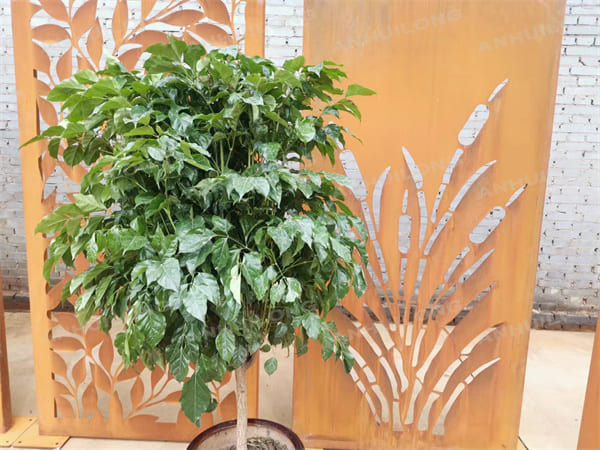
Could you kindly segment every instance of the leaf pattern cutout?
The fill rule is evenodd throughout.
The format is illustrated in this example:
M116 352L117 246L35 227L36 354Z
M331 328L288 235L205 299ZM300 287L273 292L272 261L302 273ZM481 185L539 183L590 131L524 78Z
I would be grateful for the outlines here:
M351 150L344 150L340 155L345 173L350 179L354 198L358 201L369 232L370 264L367 268L371 279L365 300L348 299L343 302L341 320L347 323L355 365L350 374L377 424L390 427L392 431L412 436L422 433L432 436L445 434L445 421L463 392L486 371L492 371L499 360L498 336L503 332L504 322L487 326L481 317L494 299L495 285L488 263L493 257L493 239L489 239L510 211L510 206L525 190L526 186L521 187L501 205L492 206L489 210L494 217L485 216L475 228L464 235L452 237L465 242L465 246L441 273L436 247L457 229L450 225L458 214L466 214L476 186L485 183L496 161L490 161L473 171L452 197L449 193L451 183L457 184L455 169L466 159L460 157L471 148L471 144L456 151L444 173L431 210L423 188L424 178L408 149L403 148L404 165L409 176L411 186L403 192L392 192L388 194L402 201L401 215L395 220L388 218L388 223L397 223L400 276L389 277L386 258L390 250L382 251L377 235L380 230L382 200L391 167L386 167L378 179L373 192L369 193L360 171L360 167ZM488 102L493 101L507 84L507 79L495 89ZM436 285L436 273L443 274ZM479 129L475 137L475 142L483 131Z
M211 19L218 23L226 25L230 25L231 23L229 12L225 4L220 0L200 0L199 2L202 6L207 16Z
M111 27L114 40L116 46L121 44L126 33L128 25L128 9L127 0L118 0L114 12L112 19L112 27Z
M95 67L99 67L102 54L103 39L103 35L102 30L98 17L91 29L87 39L86 46L89 55Z
M96 18L97 4L97 0L89 0L78 8L73 17L69 22L72 32L74 47L84 33L92 27Z
M167 371L157 368L153 371L148 371L140 362L133 367L125 369L122 360L114 350L112 338L118 329L109 335L99 330L97 321L93 321L84 327L80 327L71 313L57 312L52 314L54 336L50 342L52 350L55 393L55 399L60 398L56 403L59 417L70 417L82 419L96 416L108 420L111 415L114 420L126 421L145 416L159 418L164 422L176 424L188 420L179 414L180 410L178 402L182 386ZM221 400L234 395L234 380L230 377L219 385L212 383L210 388L215 398ZM157 416L152 409L164 402L175 406L168 415ZM219 420L219 412L212 413L214 423ZM101 406L99 400L100 396L110 399Z
M69 18L66 8L64 4L61 0L40 0L41 7L49 14L49 16L59 21L66 22Z
M70 39L68 32L63 28L57 25L51 24L47 24L45 25L41 25L32 29L32 33L33 39L43 42L48 43L55 43Z

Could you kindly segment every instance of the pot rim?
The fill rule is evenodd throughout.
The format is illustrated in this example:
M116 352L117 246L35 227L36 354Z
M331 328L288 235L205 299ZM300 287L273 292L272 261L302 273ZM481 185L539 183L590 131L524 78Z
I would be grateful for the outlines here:
M292 443L294 447L294 450L306 450L300 439L292 430L285 426L273 421L263 419L251 418L248 421L248 425L252 425L262 427L274 429L287 437ZM229 420L213 426L205 430L193 439L187 448L189 450L194 450L198 444L199 444L204 440L212 436L217 434L225 429L234 428L236 425L237 420Z

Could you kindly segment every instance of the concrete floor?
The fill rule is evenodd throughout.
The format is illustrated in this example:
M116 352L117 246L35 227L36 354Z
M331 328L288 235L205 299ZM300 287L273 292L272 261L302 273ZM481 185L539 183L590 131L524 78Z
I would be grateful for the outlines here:
M593 333L532 330L528 357L520 432L520 436L529 449L575 449L586 387L593 341ZM6 313L6 320L13 415L36 416L36 411L30 325L28 313ZM261 393L265 395L258 414L263 418L275 420L285 425L291 424L291 387L292 363L286 352L279 350L279 370L272 377L261 377ZM183 450L187 445L180 443L150 442L71 438L62 448L66 450L115 450L119 449L168 450ZM277 402L268 402L275 397Z

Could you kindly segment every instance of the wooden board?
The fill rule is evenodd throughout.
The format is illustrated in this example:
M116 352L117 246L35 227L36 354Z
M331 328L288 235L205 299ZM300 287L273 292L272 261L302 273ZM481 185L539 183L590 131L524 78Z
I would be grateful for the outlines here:
M293 427L307 445L329 448L383 449L448 447L516 448L550 144L565 2L561 0L538 1L474 0L305 0L304 53L311 64L327 59L344 64L350 80L375 90L379 95L357 100L364 120L345 122L364 142L350 141L339 155L343 162L336 169L353 179L353 190L347 194L354 210L367 222L369 233L369 291L358 301L349 295L331 317L350 338L356 362L350 377L331 361L323 363L317 345L295 361ZM331 170L322 160L316 166Z
M188 441L200 431L181 412L178 401L181 385L159 369L151 373L140 366L125 371L110 337L99 331L95 321L83 328L79 326L73 313L58 311L61 290L69 275L49 287L42 275L48 240L34 233L36 224L58 204L78 190L78 184L85 172L83 165L71 168L49 156L45 143L39 142L21 151L28 278L32 321L39 429L42 434ZM226 4L219 0L169 0L164 2L113 0L106 2L88 0L84 2L11 0L20 142L24 143L46 126L53 125L61 120L59 112L45 97L51 87L83 68L99 69L104 63L103 48L117 57L128 68L136 67L144 49L155 42L167 42L167 31L190 42L201 42L216 46L244 44L235 20L240 20L243 3L246 11L245 26L252 32L247 45L252 53L262 54L264 46L264 0L235 0ZM221 401L218 409L202 418L203 429L217 422L235 417L234 380L229 376L219 385L210 386L214 396ZM258 378L256 365L249 372L249 416L257 415ZM62 180L57 185L59 191L47 189L51 178ZM86 261L78 261L78 270L86 269ZM109 17L99 16L108 11Z

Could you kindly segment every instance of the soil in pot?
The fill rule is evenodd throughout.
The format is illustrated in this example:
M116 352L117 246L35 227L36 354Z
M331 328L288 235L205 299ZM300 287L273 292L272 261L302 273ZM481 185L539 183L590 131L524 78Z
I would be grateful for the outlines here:
M304 450L304 447L297 435L287 428L277 423L260 419L248 419L248 425L247 442L248 450ZM236 420L222 423L206 430L196 437L188 446L188 450L235 450L236 432Z

